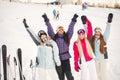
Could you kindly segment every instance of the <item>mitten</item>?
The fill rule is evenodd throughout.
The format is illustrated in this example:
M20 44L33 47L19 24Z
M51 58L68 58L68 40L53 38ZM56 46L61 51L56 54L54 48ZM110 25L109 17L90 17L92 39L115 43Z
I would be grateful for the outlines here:
M86 16L84 15L82 16L81 17L82 23L85 24L86 24Z
M113 15L114 14L110 13L108 15L108 23L111 23L112 21Z
M56 66L57 71L60 72L62 71L62 67L60 66Z
M49 20L45 12L42 16L43 17L45 22L48 22Z
M62 71L62 67L60 66L55 66L59 79L60 80L64 80L63 72Z
M39 65L38 58L37 56L36 59L36 65Z
M78 16L77 14L73 14L75 15L73 16L72 21L76 22L78 20L76 20Z
M26 22L26 19L24 17L23 22L24 25L26 29L27 28L29 27Z

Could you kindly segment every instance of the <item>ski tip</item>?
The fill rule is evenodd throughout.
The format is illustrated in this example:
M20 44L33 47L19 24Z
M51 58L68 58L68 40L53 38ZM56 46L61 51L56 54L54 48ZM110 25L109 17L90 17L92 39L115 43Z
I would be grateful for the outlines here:
M18 48L18 53L21 53L22 52L21 48Z
M5 47L6 49L6 45L4 43L2 46L3 49Z
M7 49L7 46L6 45L2 45L2 52L5 51L6 53Z

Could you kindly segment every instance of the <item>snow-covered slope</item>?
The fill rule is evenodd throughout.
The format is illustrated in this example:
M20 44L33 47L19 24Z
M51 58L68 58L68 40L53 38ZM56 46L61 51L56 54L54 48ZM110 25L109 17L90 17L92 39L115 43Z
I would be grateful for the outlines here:
M114 15L113 21L111 29L111 33L110 37L108 41L108 45L109 61L109 68L108 72L109 76L109 80L120 80L120 63L119 65L120 56L119 51L120 53L120 45L119 47L120 41L120 32L119 34L120 29L119 24L120 26L120 21L119 23L120 18L119 13L120 15L120 10L115 9L97 8L89 7L87 10L83 11L82 12L81 7L80 5L74 6L76 5L63 5L62 9L58 6L48 5L50 6L38 4L28 4L1 2L0 3L0 47L4 44L6 44L8 49L8 56L10 53L11 57L11 66L13 66L13 57L16 56L16 52L18 48L22 48L23 56L23 74L25 75L26 79L27 80L32 80L32 78L31 69L29 68L30 60L31 59L35 59L36 54L37 52L37 48L27 32L22 22L23 18L26 18L28 24L33 31L37 34L38 31L42 29L46 31L47 31L46 26L42 17L41 17L43 13L46 13L48 16L54 28L54 31L56 31L56 27L60 25L64 26L65 30L67 30L69 24L74 14L76 13L80 16L79 17L77 20L77 22L74 29L74 34L72 38L70 48L70 52L72 56L71 60L72 72L75 78L75 80L79 80L80 78L79 73L78 73L74 71L73 62L73 49L72 47L73 43L77 38L77 31L78 29L83 27L83 26L80 19L81 15L85 15L91 20L93 27L97 27L98 26L102 28L104 33L104 31L107 19L108 13L112 12ZM58 20L54 20L53 17L52 10L55 9L56 9L60 11L60 19ZM19 80L18 77L17 75L17 80ZM12 72L14 73L13 69Z

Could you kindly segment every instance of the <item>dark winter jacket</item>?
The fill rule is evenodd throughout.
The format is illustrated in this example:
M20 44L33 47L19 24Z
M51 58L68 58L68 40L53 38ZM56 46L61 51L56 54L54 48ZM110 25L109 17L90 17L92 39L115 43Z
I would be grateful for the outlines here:
M63 35L59 35L58 33L58 38L55 40L58 46L59 50L60 59L62 60L66 60L70 58L71 56L69 52L69 46L65 41L63 37ZM74 21L71 21L68 29L66 33L68 34L68 39L70 40L73 34L74 27L75 23ZM46 23L47 27L49 36L53 39L55 38L55 34L52 27L51 23L49 21L47 22Z

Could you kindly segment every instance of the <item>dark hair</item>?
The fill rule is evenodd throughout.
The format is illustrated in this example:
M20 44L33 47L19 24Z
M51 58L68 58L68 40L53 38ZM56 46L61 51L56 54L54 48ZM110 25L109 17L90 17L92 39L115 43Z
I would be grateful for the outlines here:
M69 46L70 44L70 39L68 37L68 33L63 32L65 33L63 33L63 38L67 45ZM56 33L54 37L54 40L55 42L58 37L58 33Z

